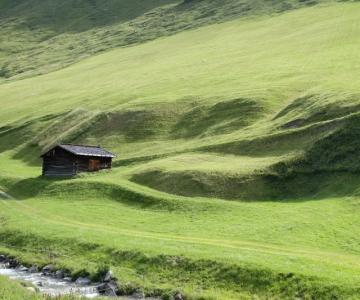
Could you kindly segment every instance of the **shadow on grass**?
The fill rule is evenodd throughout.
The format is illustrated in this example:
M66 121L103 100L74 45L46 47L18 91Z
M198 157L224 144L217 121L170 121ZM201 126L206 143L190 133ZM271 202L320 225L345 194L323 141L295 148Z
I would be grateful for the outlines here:
M192 196L231 201L295 203L358 195L360 182L360 174L347 172L320 172L305 174L294 174L290 176L282 176L271 174L262 174L247 176L194 172L169 172L153 171L134 175L131 180L136 183L169 194L155 195L125 186L119 183L98 181L90 179L86 180L77 177L73 178L47 178L43 177L29 178L6 184L6 192L16 199L21 200L37 197L44 197L57 199L70 199L80 201L90 199L99 199L115 201L125 205L142 209L157 209L174 211L179 210L187 210L190 203L186 199L191 200ZM183 200L175 199L173 195L188 197ZM202 203L198 203L200 208ZM192 201L192 205L196 204Z
M80 0L75 2L70 0L64 1L38 1L21 3L21 5L14 5L2 7L5 13L11 11L28 26L35 28L40 28L54 32L61 33L65 32L72 33L87 31L88 30L130 21L148 12L161 6L175 1L168 0L148 1L137 0L125 1L121 1L111 0L107 1L91 0Z
M47 178L41 176L34 178L30 178L18 181L10 186L7 193L13 197L18 200L23 200L37 196L52 185L57 183L60 181L65 181L69 179L61 178Z
M70 199L73 201L81 201L91 199L97 199L115 201L131 207L143 209L165 210L170 211L176 211L184 209L184 205L170 199L166 198L157 197L136 191L122 186L118 184L103 182L76 180L76 178L47 178L41 177L24 179L8 185L7 189L7 193L17 200L24 200L37 197L42 197L58 199Z
M262 174L246 176L241 176L234 174L212 173L208 173L192 171L172 172L150 171L143 173L137 174L132 177L131 181L166 193L189 197L204 197L215 198L234 201L267 201L288 203L291 202L299 202L319 200L331 198L338 198L357 194L359 190L360 180L360 174L347 172L327 172L299 173L284 177L273 174Z

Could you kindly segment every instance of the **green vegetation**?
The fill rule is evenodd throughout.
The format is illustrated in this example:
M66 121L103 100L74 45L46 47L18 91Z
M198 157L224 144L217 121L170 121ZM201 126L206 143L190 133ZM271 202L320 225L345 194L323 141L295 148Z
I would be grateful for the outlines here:
M28 77L58 69L92 55L103 52L111 48L135 44L154 39L158 37L171 35L189 29L241 17L282 12L301 7L311 6L328 0L297 0L275 1L253 0L220 0L200 1L170 0L107 0L106 2L98 0L60 1L22 0L16 1L0 0L0 35L9 38L3 40L0 50L0 79Z
M171 197L152 192L147 192L126 183L116 185L95 180L91 175L71 181L33 180L28 183L15 184L12 193L22 200L1 201L2 216L6 216L6 229L2 233L2 245L25 261L44 264L50 260L60 266L78 272L84 269L94 273L103 261L109 263L123 284L132 289L143 285L150 295L160 289L161 293L175 289L184 289L191 297L216 295L220 298L236 299L240 295L274 296L280 294L282 298L292 299L297 293L327 299L330 295L347 294L356 298L359 266L358 262L357 229L358 223L357 200L345 198L298 202L295 211L293 202L249 203ZM40 194L32 195L40 190ZM32 194L29 199L27 193Z
M26 290L25 287L21 286L20 283L14 282L3 277L0 277L0 299L5 300L9 299L20 300L36 300L37 298L34 294L29 291Z
M51 262L76 274L87 272L93 277L101 266L108 263L119 279L123 294L139 290L168 299L179 289L190 299L358 299L360 290L359 143L360 83L359 24L360 2L328 1L116 1L77 1L77 9L71 9L74 1L63 1L61 7L53 1L22 0L18 1L0 1L1 33L10 37L1 44L0 60L3 64L0 74L5 78L0 85L0 190L11 196L0 193L0 251L17 256L28 264L45 264ZM40 177L39 153L59 142L99 144L118 154L112 171L82 175L72 179L45 179Z

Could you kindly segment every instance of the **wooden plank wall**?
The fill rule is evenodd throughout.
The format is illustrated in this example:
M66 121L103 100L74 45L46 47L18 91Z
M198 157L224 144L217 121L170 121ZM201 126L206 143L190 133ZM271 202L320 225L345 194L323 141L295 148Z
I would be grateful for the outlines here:
M44 176L55 177L72 176L76 175L76 170L74 162L68 159L57 157L44 157L43 166L43 174Z

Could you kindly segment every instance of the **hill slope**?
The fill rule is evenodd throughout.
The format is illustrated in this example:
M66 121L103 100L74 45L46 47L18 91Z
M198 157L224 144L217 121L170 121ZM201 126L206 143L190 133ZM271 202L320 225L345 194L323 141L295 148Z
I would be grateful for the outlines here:
M300 0L273 1L255 0L228 0L224 1L214 0L207 1L161 0L123 0L93 1L83 0L79 1L69 0L59 2L55 0L34 0L14 1L0 0L0 35L8 38L3 39L0 51L0 79L28 77L58 69L97 53L116 47L139 43L159 37L173 34L184 30L240 17L279 12L328 1Z
M172 1L127 2L128 11L116 1L108 1L105 6L96 1L78 1L79 8L60 18L55 10L53 20L46 17L55 2L49 0L39 9L39 1L0 1L6 30L16 37L21 30L16 23L26 11L40 26L33 31L51 32L43 42L31 50L26 45L15 53L2 52L3 61L11 61L9 79L0 83L0 188L15 199L0 199L0 250L19 256L28 263L46 264L50 258L54 264L78 272L94 272L102 260L110 263L126 290L143 289L150 295L163 295L165 299L180 289L191 299L249 299L254 298L357 299L360 287L359 270L359 163L359 107L359 24L360 2L309 1ZM86 175L70 180L49 180L40 177L39 153L58 142L99 144L118 154L112 171ZM74 42L78 43L77 54L62 50ZM65 1L60 12L69 12L74 2ZM128 34L140 26L141 31L133 35ZM91 56L101 48L108 51ZM44 51L51 42L53 50ZM107 9L116 12L112 18ZM24 69L23 75L14 75Z
M298 172L288 160L303 160L302 156L307 150L313 156L321 150L310 150L325 137L351 125L357 118L359 99L357 92L359 71L354 63L359 56L356 50L358 4L336 4L303 9L270 18L240 20L209 26L133 47L114 50L91 58L66 69L42 76L1 85L0 95L3 100L1 116L3 126L0 134L3 141L3 151L16 148L14 157L34 162L37 153L57 142L101 143L121 154L122 159L152 156L165 156L197 151L209 151L231 155L222 162L214 156L194 156L194 161L199 162L199 171L186 167L189 157L177 159L177 164L185 163L181 169L173 168L166 160L141 168L130 176L137 182L156 187L166 191L191 195L211 195L229 198L275 197L272 192L246 195L247 189L263 178L262 173L280 176L289 168ZM252 168L249 174L241 174L247 156L269 158L269 162ZM268 177L264 185L281 184L282 178ZM221 177L230 185L226 193L222 189L223 183L215 184ZM342 159L338 157L338 171L347 171L342 167ZM357 153L357 144L344 151ZM208 166L200 171L201 161L209 162ZM210 175L214 165L224 165ZM183 188L186 184L194 187L198 192ZM230 173L225 164L235 163ZM184 183L175 187L172 182L180 183Z

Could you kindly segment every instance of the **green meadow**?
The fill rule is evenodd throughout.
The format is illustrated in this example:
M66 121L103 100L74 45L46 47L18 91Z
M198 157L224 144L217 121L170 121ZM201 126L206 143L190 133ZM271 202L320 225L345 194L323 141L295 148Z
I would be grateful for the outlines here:
M38 0L21 0L18 4L0 0L0 15L7 25L0 30L15 35L1 45L0 58L8 68L0 83L0 190L11 197L0 196L0 253L16 256L26 264L54 264L77 275L95 276L103 265L109 266L118 278L123 295L142 290L147 295L171 299L177 290L190 299L360 299L360 165L358 159L360 151L360 51L360 3L351 1L274 1L160 1L110 2L90 8L82 3L76 11L66 0L63 6L63 18L54 13L52 22L46 16L53 0L42 6ZM117 154L112 170L80 175L70 179L47 179L41 177L40 153L60 142L100 145ZM41 295L16 296L24 290L0 278L0 299L41 299ZM36 21L29 33L9 15ZM44 34L42 43L31 39L40 36L40 31ZM63 50L73 43L75 53ZM9 51L11 42L21 46ZM115 12L108 21L106 10ZM128 36L135 26L135 34Z

